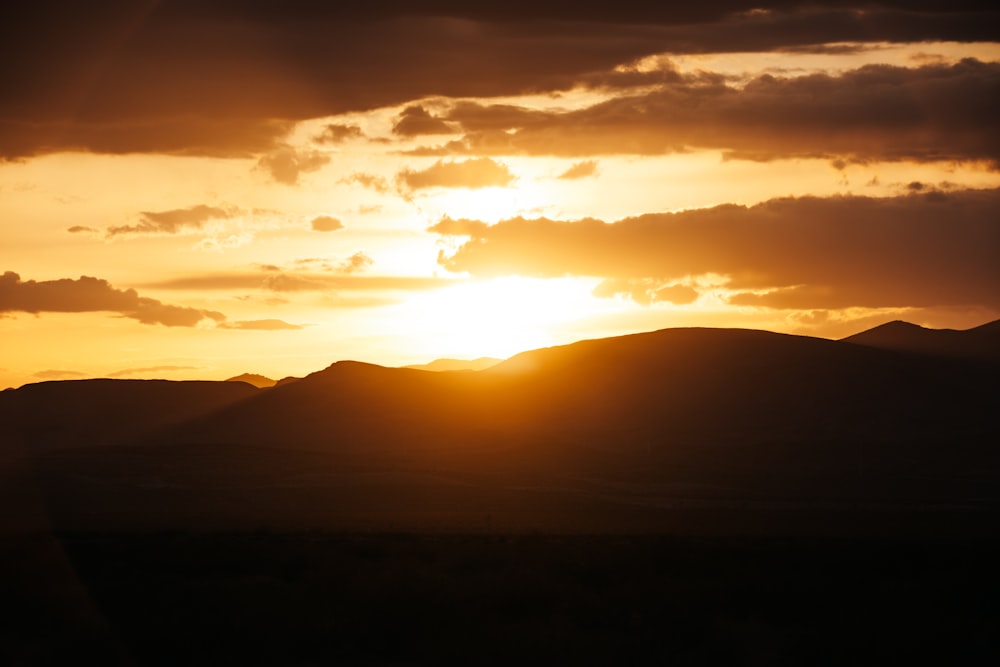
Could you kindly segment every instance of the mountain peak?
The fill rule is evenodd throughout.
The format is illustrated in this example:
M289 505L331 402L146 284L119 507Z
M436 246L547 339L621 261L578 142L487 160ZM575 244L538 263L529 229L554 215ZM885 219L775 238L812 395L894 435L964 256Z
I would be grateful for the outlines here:
M965 330L943 329L932 329L899 320L895 320L842 339L845 342L877 348L933 356L959 358L995 362L1000 361L1000 320Z
M250 373L244 373L227 379L226 382L244 382L258 388L268 388L273 387L277 381L262 375Z

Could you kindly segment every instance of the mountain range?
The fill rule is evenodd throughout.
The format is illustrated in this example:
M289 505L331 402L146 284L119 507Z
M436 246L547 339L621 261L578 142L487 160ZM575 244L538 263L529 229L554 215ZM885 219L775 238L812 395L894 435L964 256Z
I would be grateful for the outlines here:
M19 507L34 506L36 518L69 529L248 528L252 527L435 530L509 529L589 532L615 530L741 531L764 521L767 530L825 530L860 520L900 525L899 518L961 511L963 517L992 517L1000 500L1000 423L997 419L1000 321L965 331L931 330L896 321L839 341L753 330L682 328L587 341L525 352L483 370L434 372L342 361L298 380L263 389L247 383L98 380L43 382L0 394L4 470L8 471L7 525L30 524Z

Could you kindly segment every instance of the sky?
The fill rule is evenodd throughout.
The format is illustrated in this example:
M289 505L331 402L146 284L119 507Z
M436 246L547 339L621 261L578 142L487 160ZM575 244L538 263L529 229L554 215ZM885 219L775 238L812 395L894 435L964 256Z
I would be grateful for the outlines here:
M353 8L313 1L162 0L78 3L41 1L0 9L0 380L0 386L91 377L221 380L247 371L276 378L310 373L343 358L397 366L443 358L507 357L525 349L678 326L739 327L839 338L897 318L934 328L968 328L1000 317L1000 12L961 2L711 2L690 3L604 2L372 2Z

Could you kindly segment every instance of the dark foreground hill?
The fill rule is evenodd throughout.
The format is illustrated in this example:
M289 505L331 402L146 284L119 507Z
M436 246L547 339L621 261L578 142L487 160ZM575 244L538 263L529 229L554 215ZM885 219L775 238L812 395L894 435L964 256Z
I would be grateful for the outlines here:
M0 395L9 447L26 449L36 489L44 500L44 515L59 525L95 528L337 528L428 530L479 530L783 532L906 530L926 519L952 529L992 514L1000 497L1000 427L994 413L998 398L994 366L938 356L905 354L854 343L736 329L674 329L525 352L482 372L434 372L342 362L295 382L260 391L241 383L44 383Z

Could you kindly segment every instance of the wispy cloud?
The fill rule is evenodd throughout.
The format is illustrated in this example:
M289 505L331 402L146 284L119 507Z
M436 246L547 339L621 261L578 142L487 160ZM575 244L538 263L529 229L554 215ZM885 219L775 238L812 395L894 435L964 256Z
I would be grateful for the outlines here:
M202 204L187 208L157 212L147 211L140 213L140 220L138 224L130 225L114 226L107 228L106 233L108 237L112 237L124 234L176 234L186 229L202 229L207 222L218 219L228 219L240 213L239 209L214 207ZM70 231L86 231L90 228L71 228Z

